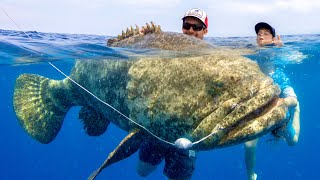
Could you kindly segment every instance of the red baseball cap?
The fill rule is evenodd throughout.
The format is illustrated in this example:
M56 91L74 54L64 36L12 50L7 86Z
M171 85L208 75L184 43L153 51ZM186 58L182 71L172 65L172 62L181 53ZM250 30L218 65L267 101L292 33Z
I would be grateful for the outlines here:
M181 19L183 20L187 17L194 17L199 19L206 27L207 29L208 27L208 20L207 13L204 11L198 8L194 8L189 10L183 15L185 16Z

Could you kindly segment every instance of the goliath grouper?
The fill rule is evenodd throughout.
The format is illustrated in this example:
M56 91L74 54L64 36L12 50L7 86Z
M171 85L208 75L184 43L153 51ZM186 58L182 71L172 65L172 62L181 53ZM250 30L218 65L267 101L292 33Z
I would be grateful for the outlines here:
M93 178L104 168L131 155L137 151L144 140L153 138L157 141L152 134L165 141L173 143L179 138L184 137L195 143L190 149L197 151L210 150L242 143L259 137L281 126L286 122L287 104L279 97L280 91L278 85L274 84L272 79L262 73L256 63L239 55L232 55L225 53L213 53L200 55L172 57L147 57L130 60L85 60L77 61L69 77L80 84L94 95L124 114L123 115L101 102L78 86L68 78L61 80L53 80L38 75L28 74L23 74L17 77L14 94L14 109L21 125L30 136L42 143L50 143L57 135L62 125L65 115L72 106L82 106L79 116L88 135L97 136L105 132L110 122L129 133L92 177ZM137 29L132 30L117 38L109 40L108 45L112 46L134 48L154 48L171 50L214 49L212 45L193 37L178 33L164 32L152 24L148 32L143 35L139 34ZM146 128L144 129L128 120L125 115Z

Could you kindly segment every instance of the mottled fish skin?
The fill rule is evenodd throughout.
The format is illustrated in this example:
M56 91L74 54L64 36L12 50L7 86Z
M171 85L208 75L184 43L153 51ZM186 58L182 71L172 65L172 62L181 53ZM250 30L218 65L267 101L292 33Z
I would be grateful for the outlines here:
M213 48L215 47L211 44L207 42L191 36L185 34L173 32L160 32L158 33L152 33L144 35L137 35L123 39L120 41L116 41L112 43L108 44L108 46L113 47L120 47L138 49L148 49L152 48L166 50L171 50L178 51L185 50L204 49Z
M122 60L112 60L98 61L92 60L78 61L71 73L70 77L82 85L94 94L140 124L143 125L156 135L168 141L172 142L181 137L190 137L194 142L208 135L219 128L223 129L223 133L212 137L195 147L199 150L207 150L219 147L241 143L248 139L252 139L267 133L277 126L283 123L286 110L285 106L277 106L273 116L269 117L269 121L273 121L271 126L264 117L263 122L257 122L256 129L250 127L245 130L240 128L234 132L240 120L257 109L271 101L280 94L278 86L273 84L272 80L263 74L255 63L245 58L238 56L207 55L196 57L182 57L169 59L165 58L146 58L128 61ZM127 131L137 127L127 120L74 85L65 79L63 87L73 87L65 91L70 91L68 101L72 99L74 105L89 106L98 111L113 123ZM254 121L252 118L248 123Z

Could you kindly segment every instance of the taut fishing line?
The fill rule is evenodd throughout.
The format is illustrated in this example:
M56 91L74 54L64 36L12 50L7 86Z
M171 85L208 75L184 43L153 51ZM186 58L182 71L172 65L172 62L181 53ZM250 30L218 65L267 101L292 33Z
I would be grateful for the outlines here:
M64 73L58 68L50 62L48 62L49 64L64 76L79 87L85 91L99 101L109 107L113 110L115 111L123 117L128 120L134 124L138 126L157 139L167 144L171 145L176 146L176 144L172 143L161 138L156 135L147 129L147 128L131 119L122 113L106 102L102 100L98 97L82 86L75 81ZM192 143L192 145L198 144L199 143L203 141L217 133L218 131L222 129L223 128L216 128L218 129L214 131L210 134L197 141ZM11 18L5 10L1 7L2 10L9 19L25 34L28 38L33 39Z

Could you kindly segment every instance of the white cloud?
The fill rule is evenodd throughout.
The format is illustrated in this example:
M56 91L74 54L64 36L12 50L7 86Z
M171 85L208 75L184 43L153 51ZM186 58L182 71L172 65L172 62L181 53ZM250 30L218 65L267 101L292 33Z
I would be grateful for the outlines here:
M226 10L229 12L240 13L238 12L244 13L248 13L261 14L269 12L272 10L272 5L266 4L268 3L262 4L264 3L246 2L224 2L218 7L216 7L222 10Z
M289 9L294 11L303 12L309 12L315 10L320 9L320 1L318 0L282 0L280 1L276 1L275 5L279 8L284 9Z
M211 3L208 1L210 8L215 9L225 10L229 11L246 13L263 14L271 12L278 12L282 10L288 10L294 12L309 12L317 10L320 10L320 1L318 0L279 0L259 1L245 0L239 1L235 1L225 0L227 1L220 2L218 7L216 3Z
M320 33L320 27L315 22L319 22L320 12L320 0L241 0L236 1L232 0L204 0L198 1L166 0L159 1L153 0L80 0L17 0L1 0L1 5L8 13L23 29L50 32L85 33L95 34L116 35L125 27L136 24L141 25L147 22L153 21L161 25L164 30L181 32L181 17L185 11L193 7L198 7L208 12L209 18L209 32L208 36L241 36L254 35L252 29L256 22L263 21L270 23L282 34L313 33ZM17 29L13 23L0 11L0 28Z
M75 7L88 8L107 8L106 11L110 10L111 9L115 9L112 7L117 7L119 11L132 7L141 9L142 8L152 7L153 8L157 7L158 8L169 8L174 7L180 3L181 3L181 0L163 0L159 1L151 0L129 0L131 1L125 0L75 0L56 0L58 1L62 4Z
M181 3L183 1L181 0L129 0L131 1L125 0L112 0L113 4L117 4L121 5L125 4L130 6L141 7L139 8L150 7L165 8L169 8L174 7Z

